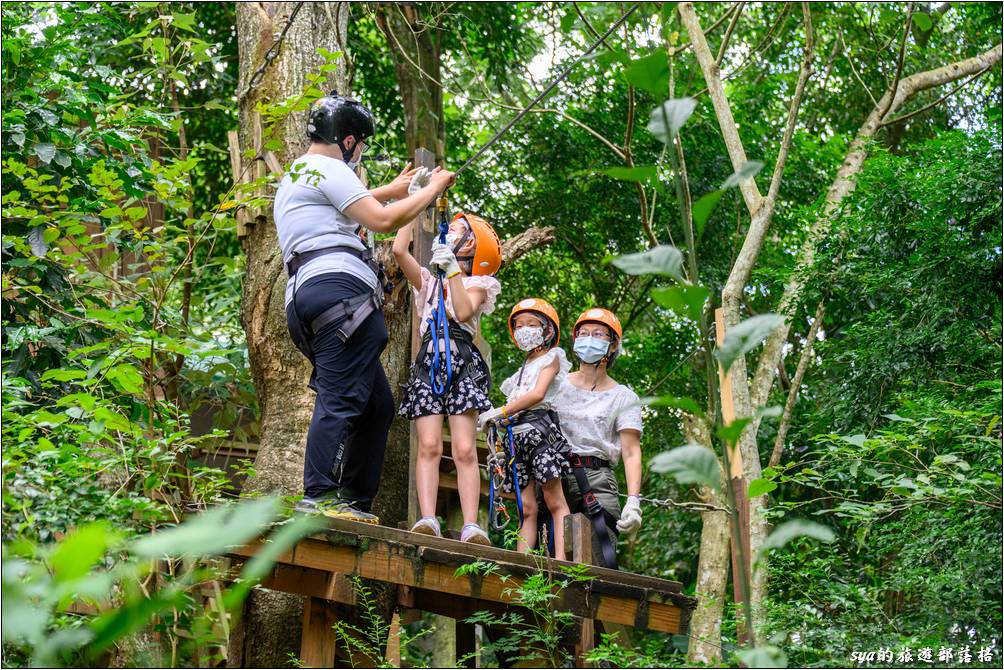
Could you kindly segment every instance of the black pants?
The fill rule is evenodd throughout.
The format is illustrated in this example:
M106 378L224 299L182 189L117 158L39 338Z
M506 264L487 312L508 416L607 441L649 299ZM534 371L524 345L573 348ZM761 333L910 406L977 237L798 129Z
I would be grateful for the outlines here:
M309 332L309 323L326 309L344 299L371 290L362 280L345 273L331 273L308 279L296 290L295 303L287 306L287 324L294 343L313 363L311 382L316 391L314 412L308 432L304 469L304 490L307 497L337 496L354 502L359 509L368 511L378 491L388 433L394 414L393 396L379 357L389 339L382 311L376 309L344 343L334 333L342 321L333 322L318 333Z

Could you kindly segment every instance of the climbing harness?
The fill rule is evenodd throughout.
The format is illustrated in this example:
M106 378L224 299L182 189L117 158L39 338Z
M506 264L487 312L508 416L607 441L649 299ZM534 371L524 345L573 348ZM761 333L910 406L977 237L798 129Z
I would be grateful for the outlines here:
M489 478L489 523L494 530L501 531L509 524L510 516L500 492L503 488L507 476L512 478L514 496L516 500L519 519L519 527L522 527L524 518L521 494L518 483L512 421L506 421L505 429L506 437L504 446L495 421L489 425L487 440L492 450L487 459Z
M606 567L613 569L618 569L616 551L610 536L610 530L616 528L616 519L602 507L595 495L589 482L586 469L592 469L611 468L608 460L590 456L582 456L573 454L568 458L580 492L586 513L591 522L600 545L603 562Z
M450 325L446 307L444 284L446 279L444 270L438 268L433 296L437 298L437 302L428 319L428 330L430 334L432 347L432 362L430 368L430 383L433 395L440 398L450 390L453 380L453 373L451 357ZM446 245L446 237L449 226L447 218L448 201L445 192L437 199L436 205L439 218L439 242ZM443 353L440 352L440 344L443 344ZM439 379L441 371L443 378Z
M553 89L570 74L573 69L587 56L591 53L611 35L640 5L636 4L631 7L595 41L570 64L552 80L550 84L477 150L459 169L455 171L455 175L459 175L475 162L499 139L539 103L550 94Z
M286 266L288 277L294 284L292 306L295 315L304 333L318 334L329 325L340 320L344 320L335 333L342 342L346 342L359 327L373 312L382 308L383 302L383 294L392 290L393 286L387 279L383 265L375 260L371 249L358 250L348 246L333 246L304 252L294 252ZM363 261L374 273L378 278L377 285L374 289L343 300L330 307L316 317L309 323L305 323L299 315L296 305L296 275L300 268L310 261L331 253L343 253L351 255ZM312 351L301 349L308 358L313 361ZM304 346L309 348L305 341Z

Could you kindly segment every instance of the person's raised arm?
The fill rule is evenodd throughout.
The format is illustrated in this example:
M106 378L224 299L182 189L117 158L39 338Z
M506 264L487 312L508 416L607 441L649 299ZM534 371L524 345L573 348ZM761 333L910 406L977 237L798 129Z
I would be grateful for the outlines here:
M413 221L398 230L392 245L392 252L399 265L402 272L412 286L420 290L422 286L422 276L421 267L409 250L413 231L416 222Z
M417 218L419 214L433 203L440 193L447 189L454 182L454 173L446 170L440 170L430 175L430 184L416 193L386 205L382 205L377 199L371 196L361 198L347 207L344 211L345 215L369 230L379 233L393 232Z
M396 178L389 183L369 190L370 194L381 203L385 203L390 200L395 200L407 197L408 193L408 188L412 178L418 172L417 168L412 168L410 161Z

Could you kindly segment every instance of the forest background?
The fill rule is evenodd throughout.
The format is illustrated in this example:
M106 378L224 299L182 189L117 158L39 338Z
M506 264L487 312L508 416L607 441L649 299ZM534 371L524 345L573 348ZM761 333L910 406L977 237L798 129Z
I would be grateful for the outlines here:
M645 410L645 461L694 442L721 456L722 435L714 436L713 309L725 305L734 321L781 313L749 346L747 412L773 406L743 431L744 458L757 454L752 493L766 528L806 518L830 529L773 550L754 584L756 632L795 665L845 666L853 651L928 650L945 666L971 652L973 665L999 665L1001 649L1001 7L998 3L654 3L644 5L450 189L454 207L478 212L507 240L530 231L531 245L501 271L500 309L482 322L498 380L521 363L503 324L510 304L527 295L549 299L567 324L587 306L606 305L625 323L625 351L611 375L656 402ZM189 560L167 578L151 576L149 559L167 551L144 534L232 498L238 490L295 492L275 455L224 469L210 455L237 444L269 444L304 432L302 364L254 338L269 324L249 299L261 295L265 221L239 240L238 212L269 212L270 175L234 190L227 136L258 110L269 150L284 158L296 147L282 132L297 125L305 103L335 82L374 109L380 125L366 173L374 186L396 175L420 143L455 168L628 7L619 3L306 4L302 20L334 27L334 42L322 48L291 33L275 68L297 58L306 73L294 88L272 71L252 82L262 56L241 48L252 6L221 3L4 3L2 33L4 663L71 663L83 657L207 664L227 653L220 623L245 592L207 616L190 594L207 577ZM722 593L696 638L640 637L620 663L735 663L737 616L723 568L709 584L701 563L727 552L727 522L685 504L725 500L704 477L675 477L646 468L644 496L681 504L646 505L643 529L619 547L626 570L682 581L688 593ZM171 555L212 554L281 512L266 500L240 531L194 546L193 535L175 534ZM283 384L302 402L274 426L263 401ZM654 275L612 258L671 247ZM80 598L122 605L97 618L67 612ZM295 3L270 11L275 40ZM155 628L168 642L153 650L134 641ZM833 193L855 151L862 157L837 199ZM658 112L680 113L688 96L697 106L677 124ZM242 525L210 513L202 530ZM953 64L957 72L911 79Z

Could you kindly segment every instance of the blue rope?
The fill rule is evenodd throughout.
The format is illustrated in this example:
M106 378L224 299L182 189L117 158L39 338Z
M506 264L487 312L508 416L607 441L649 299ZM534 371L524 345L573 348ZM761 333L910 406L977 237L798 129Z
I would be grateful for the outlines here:
M436 285L437 303L428 320L428 327L431 335L432 355L432 362L430 368L430 384L432 392L435 397L442 397L448 392L452 384L453 375L450 345L449 320L446 307L444 286L445 278L445 272L440 269L437 273ZM448 226L444 211L439 226L439 241L445 245ZM441 383L438 372L442 369L445 373L445 378ZM441 361L440 348L440 342L444 342L444 352Z
M519 517L519 528L522 528L524 519L523 508L519 483L513 435L511 422L507 422L506 429L509 451L509 466L511 470L512 479Z

